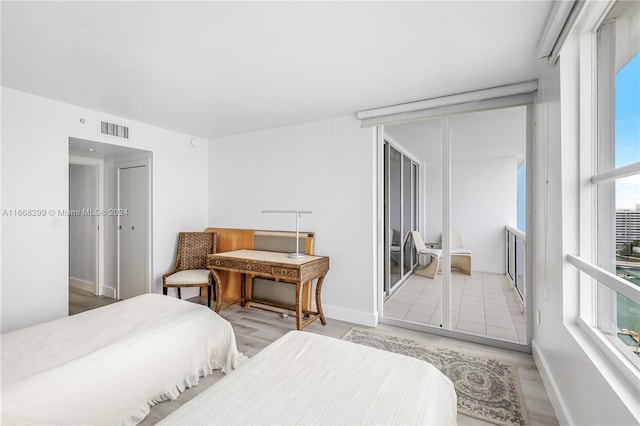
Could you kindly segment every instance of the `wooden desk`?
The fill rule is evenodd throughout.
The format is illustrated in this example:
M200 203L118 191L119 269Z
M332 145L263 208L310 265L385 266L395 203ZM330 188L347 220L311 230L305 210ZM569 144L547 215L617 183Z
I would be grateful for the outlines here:
M239 303L244 306L248 303L254 302L284 309L294 310L296 314L296 326L299 331L309 324L319 318L324 326L326 322L321 305L321 289L324 278L329 269L329 257L309 255L301 259L293 259L288 257L287 253L243 249L227 252L207 255L207 265L216 280L216 294L222 294L221 280L218 271L224 271L237 272L241 273L241 299L228 303L223 303L220 297L216 298L216 313L228 305ZM266 278L296 286L295 307L261 300L253 299L246 294L246 275L254 277ZM315 295L316 311L308 309L303 309L303 298L304 286L308 285L310 291L312 282L317 279ZM303 323L303 314L308 315L308 319Z

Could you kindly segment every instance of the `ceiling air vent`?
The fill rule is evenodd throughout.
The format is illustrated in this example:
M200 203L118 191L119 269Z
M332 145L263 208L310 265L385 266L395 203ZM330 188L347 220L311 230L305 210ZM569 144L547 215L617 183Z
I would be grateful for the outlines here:
M103 121L101 123L101 133L107 135L125 138L129 139L129 128L125 126L119 125Z

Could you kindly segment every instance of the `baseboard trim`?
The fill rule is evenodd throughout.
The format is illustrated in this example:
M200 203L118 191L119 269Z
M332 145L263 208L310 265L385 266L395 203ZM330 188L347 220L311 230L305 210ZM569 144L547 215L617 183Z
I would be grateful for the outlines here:
M112 287L106 286L102 286L102 290L101 292L104 296L116 299L116 289Z
M536 341L532 339L532 354L546 390L560 425L569 425L574 424L564 401L552 374L550 374L551 370L543 352L536 343Z
M371 327L375 327L378 323L378 319L377 312L363 312L336 306L323 304L322 304L323 312L327 318L331 318L334 319Z
M95 295L95 282L92 282L73 277L69 277L69 286L75 288L86 291L90 292Z

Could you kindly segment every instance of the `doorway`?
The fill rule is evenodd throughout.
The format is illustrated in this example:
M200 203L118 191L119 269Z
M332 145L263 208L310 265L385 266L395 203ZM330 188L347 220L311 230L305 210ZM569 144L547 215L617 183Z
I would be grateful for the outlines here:
M144 292L148 292L150 287L152 249L151 204L151 175L152 153L148 151L75 138L69 138L69 164L82 164L97 167L97 203L93 210L79 211L83 218L93 219L97 227L97 240L95 244L95 253L97 257L97 275L95 288L92 292L83 294L81 301L82 306L75 306L77 312L99 306L107 301L98 298L122 299L118 290L120 277L119 270L120 258L119 229L121 218L125 218L124 227L126 223L126 213L134 206L119 206L119 179L120 169L141 166L146 170L145 181L144 211L136 219L137 223L130 225L136 227L136 231L144 228L144 241L135 246L135 256L126 253L125 256L138 259L138 267L143 271L137 275L136 288L144 288ZM125 298L139 290L129 291L123 287ZM133 199L140 203L140 190L137 190ZM72 294L69 301L77 299L77 294ZM140 220L146 220L145 224L141 224ZM70 191L69 198L73 197Z

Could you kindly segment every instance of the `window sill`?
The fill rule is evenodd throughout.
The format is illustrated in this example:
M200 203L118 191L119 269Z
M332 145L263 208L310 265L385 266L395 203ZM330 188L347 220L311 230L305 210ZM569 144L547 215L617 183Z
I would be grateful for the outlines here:
M567 330L575 340L577 345L585 354L603 377L609 384L621 401L640 422L640 402L637 397L640 390L640 372L624 355L620 354L613 344L601 333L594 330L580 318L573 324L565 324Z

